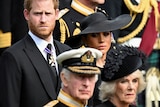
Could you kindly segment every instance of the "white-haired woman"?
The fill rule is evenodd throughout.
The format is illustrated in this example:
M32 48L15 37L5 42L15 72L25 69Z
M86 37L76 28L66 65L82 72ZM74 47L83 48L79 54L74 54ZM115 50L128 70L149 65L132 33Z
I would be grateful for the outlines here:
M143 74L141 71L142 67L143 69L144 59L146 58L144 54L135 48L131 47L123 46L113 45L108 52L106 60L106 63L103 70L102 71L101 77L102 81L100 87L99 86L100 91L99 95L100 99L102 102L103 103L95 107L136 107L136 104L134 104L136 100L137 96L137 94L141 92L145 89L146 85L146 83L144 79Z

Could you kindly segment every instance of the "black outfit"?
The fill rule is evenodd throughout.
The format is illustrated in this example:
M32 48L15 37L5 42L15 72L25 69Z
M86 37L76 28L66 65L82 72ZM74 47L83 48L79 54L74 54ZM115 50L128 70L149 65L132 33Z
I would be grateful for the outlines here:
M4 36L3 33L11 32L11 22L10 24L11 20L11 13L10 15L11 5L10 7L11 3L11 0L1 0L0 3L1 1L0 6L0 14L1 12L0 17L0 36ZM9 47L10 46L3 46L5 47L0 46L0 56L1 54L5 49ZM5 41L3 41L0 39L1 44L2 42L6 42ZM6 39L7 39L7 37L3 37ZM10 33L9 36L11 36ZM6 40L7 44L8 42Z
M71 1L73 0L59 0L59 9L63 9L69 7L71 5Z
M23 8L24 0L12 0L12 4L11 9L12 10L11 13L11 18L10 16L11 20L11 29L12 37L12 41L11 43L13 44L17 42L18 41L23 38L26 33L27 31L28 33L28 27L27 22L24 17L23 13L24 7Z
M54 32L54 39L55 39L63 43L64 43L65 39L71 36L78 34L80 31L79 27L80 23L81 20L88 15L95 12L93 9L84 8L87 7L81 3L77 3L77 1L73 0L72 1L72 2L70 6L67 7L69 8L66 8L63 10L60 11L65 11L58 21L57 20ZM79 9L77 6L76 5L82 6ZM74 5L73 3L74 1Z
M24 17L23 12L24 8L23 7L24 0L1 0L0 7L0 31L1 29L3 33L5 33L10 32L11 34L11 45L23 38L26 33L27 31L28 33L28 28L27 23ZM4 51L7 47L3 48L0 48L0 54Z
M109 101L106 101L99 105L95 106L96 107L116 107L113 103L108 100ZM134 105L129 105L129 107L137 107Z
M100 5L100 8L104 9L110 16L112 18L114 18L120 15L125 14L130 14L130 11L126 5L125 6L124 0L105 0L105 3L102 5ZM137 13L135 18L131 25L124 29L120 30L113 31L114 37L116 41L119 37L123 37L129 34L135 30L140 24L142 20L143 15L143 11L142 13ZM134 36L138 37L141 37L143 32L143 27L140 32L136 35ZM131 1L134 5L138 5L139 4L135 1L137 0L131 0ZM133 13L132 15L134 15Z
M94 93L90 100L89 101L90 104L91 102L93 107L99 104L101 104L101 101L99 99L99 89L98 89L100 85L102 80L101 79L101 75L98 75L98 80L95 85ZM101 67L100 69L102 69Z
M32 38L28 35L26 35L23 39L16 43L12 46L2 53L0 61L0 93L1 91L0 100L0 107L41 107L45 105L48 102L54 99L56 99L60 88L61 83L60 82L60 77L58 82L59 82L57 86L55 86L54 82L56 81L53 73L50 66L45 59L37 47L35 43ZM58 55L63 52L68 50L72 48L55 40L54 41L54 45L56 50L56 54ZM59 71L61 71L61 67L59 65Z

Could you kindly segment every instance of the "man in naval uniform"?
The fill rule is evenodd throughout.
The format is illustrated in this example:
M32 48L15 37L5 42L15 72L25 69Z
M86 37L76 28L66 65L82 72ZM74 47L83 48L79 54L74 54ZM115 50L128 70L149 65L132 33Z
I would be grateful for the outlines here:
M102 57L102 53L98 50L93 48L81 48L77 49L73 49L69 51L67 51L61 54L57 57L57 62L63 66L62 72L60 73L60 77L62 81L62 87L56 100L51 101L45 105L43 106L46 107L84 107L88 106L88 101L92 96L94 91L95 85L98 79L98 74L100 74L100 70L96 65L96 60Z
M54 38L58 40L63 43L64 43L65 39L69 37L77 34L80 33L79 24L80 26L79 22L85 17L92 13L94 13L94 12L99 10L99 7L97 10L97 6L100 4L103 4L105 0L72 0L71 3L71 5L66 8L61 10L59 15L59 19L56 24L56 26L54 32Z

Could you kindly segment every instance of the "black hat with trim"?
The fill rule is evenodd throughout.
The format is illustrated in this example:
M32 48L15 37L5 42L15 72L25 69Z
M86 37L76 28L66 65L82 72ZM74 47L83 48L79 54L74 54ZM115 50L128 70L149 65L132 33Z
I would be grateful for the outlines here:
M67 51L64 52L58 56L57 57L57 62L65 68L66 68L72 72L86 74L99 74L101 73L100 69L96 66L96 60L102 57L102 53L98 50L93 48L81 48L77 49L74 49Z
M65 44L66 44L72 47L73 48L78 48L82 46L83 45L81 40L81 36L83 36L87 34L94 33L107 32L116 30L121 28L127 25L131 20L131 16L128 14L124 14L117 17L113 19L108 19L108 17L105 13L101 12L97 12L92 14L91 14L83 19L80 24L80 28L81 32L78 35L72 36L66 39Z
M138 69L142 70L143 66L144 68L144 63L146 59L146 55L142 52L136 48L135 47L123 46L116 44L112 44L112 45L107 54L106 58L106 62L104 67L101 73L101 77L102 81L110 81L118 79L128 75L134 72Z

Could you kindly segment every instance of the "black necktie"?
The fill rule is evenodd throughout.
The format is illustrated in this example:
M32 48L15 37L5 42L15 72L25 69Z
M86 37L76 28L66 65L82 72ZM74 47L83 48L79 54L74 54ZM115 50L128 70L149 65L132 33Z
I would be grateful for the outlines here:
M50 66L52 70L55 77L55 81L56 80L54 83L56 87L57 86L58 78L57 71L55 65L55 60L53 56L53 54L51 50L52 45L50 44L48 44L47 47L46 51L47 49L46 53L47 51L47 59L48 63Z

